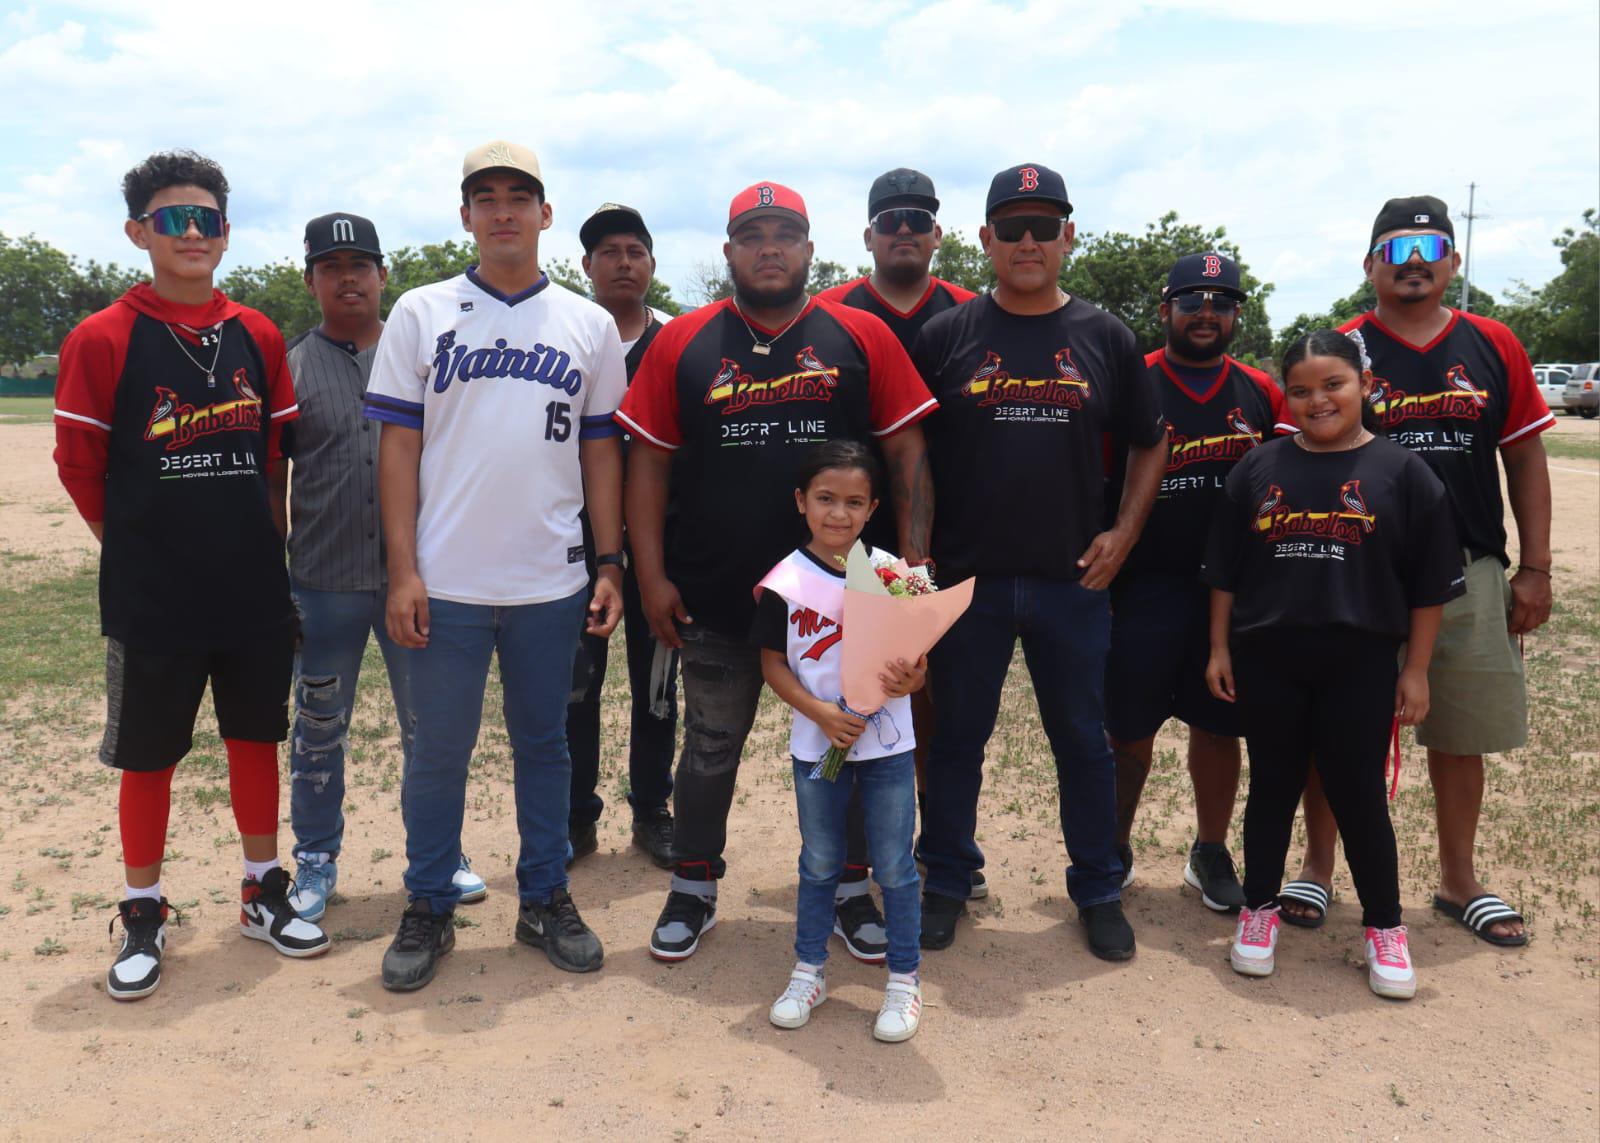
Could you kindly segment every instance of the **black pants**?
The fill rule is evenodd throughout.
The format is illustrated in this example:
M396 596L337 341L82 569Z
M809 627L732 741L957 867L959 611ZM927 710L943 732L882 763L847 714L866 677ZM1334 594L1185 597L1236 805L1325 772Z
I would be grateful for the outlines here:
M679 628L683 640L682 669L685 738L674 787L674 857L676 874L691 880L721 879L727 869L723 856L727 835L727 824L744 744L754 722L764 681L757 646L693 624ZM863 877L869 853L858 786L847 816L847 880ZM785 749L780 762L786 769L793 765Z
M1315 765L1344 843L1345 853L1362 907L1364 925L1388 929L1401 923L1396 842L1389 815L1383 764L1390 740L1397 678L1397 640L1346 628L1278 628L1235 637L1232 653L1236 688L1249 752L1249 790L1244 821L1245 897L1251 909L1272 904L1281 886L1296 808L1304 790L1310 765Z
M629 749L629 801L635 818L647 818L657 811L665 811L672 791L672 769L677 719L676 680L678 657L674 653L667 683L669 710L665 719L650 714L652 662L657 644L644 615L637 581L631 570L624 574L622 588L623 624L631 702ZM605 804L597 792L601 746L601 699L608 661L608 641L585 633L581 638L574 666L573 689L567 712L567 736L572 765L569 827L573 832L598 822Z

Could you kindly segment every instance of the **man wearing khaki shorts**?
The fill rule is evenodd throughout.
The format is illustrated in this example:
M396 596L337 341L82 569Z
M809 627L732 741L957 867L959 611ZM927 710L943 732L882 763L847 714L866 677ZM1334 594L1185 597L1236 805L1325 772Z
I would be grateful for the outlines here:
M1342 327L1363 345L1375 379L1374 404L1391 439L1417 452L1443 481L1448 491L1467 569L1467 594L1446 605L1429 675L1431 710L1416 735L1426 749L1437 808L1441 878L1433 906L1491 944L1516 947L1528 942L1522 916L1477 880L1472 857L1484 786L1483 755L1517 749L1527 741L1527 699L1519 639L1547 621L1551 608L1551 489L1541 433L1555 422L1536 387L1528 355L1509 329L1497 321L1447 308L1442 301L1460 264L1446 205L1431 195L1389 200L1377 217L1363 268L1377 293L1377 308ZM1306 793L1308 851L1299 880L1284 888L1285 921L1315 927L1326 911L1336 831L1319 787L1312 783ZM1510 580L1498 467L1503 464L1521 560Z

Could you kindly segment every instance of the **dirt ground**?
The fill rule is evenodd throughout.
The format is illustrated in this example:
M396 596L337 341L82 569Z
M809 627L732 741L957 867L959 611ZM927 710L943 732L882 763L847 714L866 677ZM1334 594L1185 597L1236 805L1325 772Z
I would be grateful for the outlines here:
M0 961L0 1130L9 1138L296 1133L311 1137L562 1135L651 1139L854 1137L1040 1138L1417 1137L1511 1134L1593 1140L1600 1125L1600 894L1594 704L1555 715L1555 692L1595 679L1592 641L1527 640L1536 714L1531 746L1494 763L1480 872L1529 914L1535 938L1526 950L1494 950L1427 908L1437 872L1425 764L1412 743L1395 809L1407 912L1422 988L1409 1005L1375 999L1360 964L1360 914L1343 863L1328 924L1319 931L1287 930L1274 978L1248 982L1228 968L1232 920L1208 913L1180 880L1192 819L1179 730L1168 724L1138 829L1137 882L1126 894L1140 949L1133 962L1111 966L1089 956L1065 890L1053 777L1024 671L1013 671L979 820L993 896L975 907L952 949L925 957L926 1019L913 1042L884 1046L870 1037L884 973L851 961L834 941L829 998L802 1031L779 1031L765 1015L790 966L796 834L780 710L768 699L747 752L732 818L720 924L691 961L667 968L644 951L668 878L628 845L627 810L617 811L624 694L609 688L605 720L619 747L606 761L601 851L573 869L572 893L608 951L603 972L572 977L515 941L514 822L505 739L486 718L468 809L465 845L492 888L485 903L462 907L458 945L428 989L405 996L383 992L378 963L402 908L398 760L380 678L368 671L356 720L340 892L325 921L337 944L323 959L295 963L237 935L238 850L214 736L179 770L165 888L185 917L171 933L163 988L135 1005L108 1001L100 983L116 948L104 929L120 890L113 778L93 759L104 697L92 671L73 690L8 694L0 729L0 878ZM49 425L0 425L0 560L12 588L60 577L93 556L92 543L53 476ZM1594 602L1600 563L1600 463L1553 458L1557 599ZM1554 433L1578 441L1600 440L1595 423L1562 417Z

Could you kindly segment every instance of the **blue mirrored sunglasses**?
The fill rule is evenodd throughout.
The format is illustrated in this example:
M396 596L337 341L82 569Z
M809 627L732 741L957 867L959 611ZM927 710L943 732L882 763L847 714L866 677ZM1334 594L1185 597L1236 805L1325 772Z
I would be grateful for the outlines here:
M1448 256L1453 249L1453 240L1443 235L1430 233L1391 238L1372 247L1370 254L1381 254L1382 260L1390 264L1402 264L1410 260L1414 253L1419 253L1424 262L1437 262Z
M162 207L139 216L134 220L142 222L149 220L158 236L184 237L193 223L201 238L212 239L223 237L225 216L216 208L199 205L172 205Z

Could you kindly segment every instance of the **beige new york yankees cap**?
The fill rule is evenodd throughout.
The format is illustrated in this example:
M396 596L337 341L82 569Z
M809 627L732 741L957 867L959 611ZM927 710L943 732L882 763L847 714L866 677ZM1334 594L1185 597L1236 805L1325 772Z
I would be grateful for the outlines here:
M516 172L530 177L538 186L542 194L544 188L538 158L534 151L520 145L502 140L495 140L470 150L464 158L462 188L464 192L469 182L478 175L489 171L500 170Z

